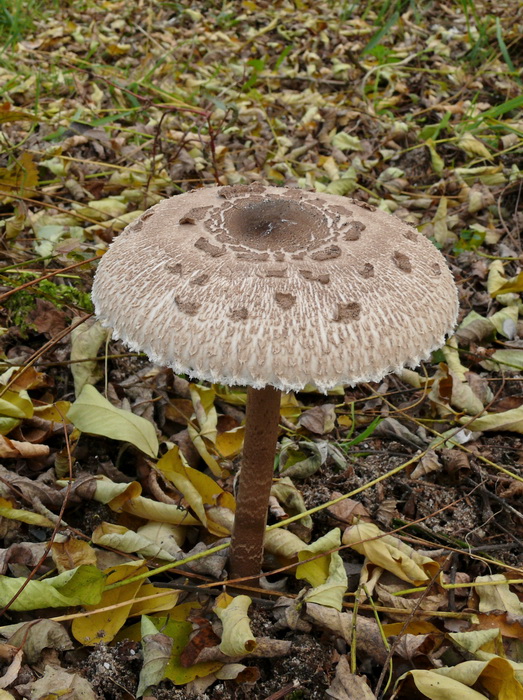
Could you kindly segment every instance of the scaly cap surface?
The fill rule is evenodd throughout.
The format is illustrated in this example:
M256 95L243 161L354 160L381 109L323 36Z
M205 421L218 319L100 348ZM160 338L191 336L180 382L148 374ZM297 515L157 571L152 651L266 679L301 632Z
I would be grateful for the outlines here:
M429 240L401 220L364 203L338 196L257 184L242 186L203 188L169 198L148 210L118 236L100 262L92 291L97 316L132 349L145 352L154 362L193 377L229 385L274 386L285 391L298 390L313 382L321 392L338 385L380 380L386 373L417 364L443 343L455 323L458 307L456 286L443 257Z

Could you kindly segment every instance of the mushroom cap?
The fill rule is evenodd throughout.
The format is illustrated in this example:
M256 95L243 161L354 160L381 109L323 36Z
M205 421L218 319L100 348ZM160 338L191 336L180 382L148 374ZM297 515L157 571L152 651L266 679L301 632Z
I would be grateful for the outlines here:
M416 365L444 343L445 335L453 329L458 311L457 289L443 256L429 240L401 220L363 202L339 196L256 184L204 188L168 198L145 212L115 239L99 264L93 287L94 308L103 325L113 328L114 337L123 340L131 349L145 352L155 363L202 380L230 385L273 386L284 391L299 390L312 382L321 392L338 385L380 380L387 373Z

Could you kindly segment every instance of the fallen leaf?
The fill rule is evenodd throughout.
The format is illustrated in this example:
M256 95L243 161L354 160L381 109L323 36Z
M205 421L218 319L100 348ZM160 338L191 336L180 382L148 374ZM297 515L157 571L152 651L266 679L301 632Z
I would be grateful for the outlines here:
M338 552L333 552L324 556L299 564L295 573L296 579L305 579L314 587L305 594L304 600L334 608L338 611L342 611L343 599L347 589L348 581L343 562ZM335 528L315 542L305 547L299 552L298 557L300 562L320 553L328 552L341 546L341 533L339 528Z
M359 652L371 658L375 663L382 665L387 661L388 650L382 638L380 630L376 620L357 615L354 623L352 613L342 613L333 608L313 603L306 603L307 615L316 623L344 639L348 645L352 645L353 631L353 624L356 628L356 644Z
M96 357L100 348L110 336L110 331L102 327L99 322L91 318L71 330L71 350L70 354L71 364L71 371L74 380L75 394L78 398L85 384L94 384L103 376L103 370L98 360L88 360Z
M375 700L376 697L371 690L365 677L352 674L350 670L350 666L346 656L341 656L336 667L336 674L334 679L329 687L326 691L326 696L335 700Z
M147 616L142 617L142 648L143 660L142 667L140 671L138 687L136 693L136 697L142 697L145 693L147 689L160 683L164 677L166 668L171 656L173 645L173 639L167 635L160 633L153 623Z
M222 593L216 600L213 610L220 619L223 626L222 637L220 645L220 651L228 656L234 657L251 652L256 648L256 640L250 629L250 621L247 614L247 611L252 601L248 596L240 595L233 598L226 593Z
M328 454L327 442L323 441L319 442L313 442L299 441L296 446L291 440L280 449L280 472L286 477L292 478L305 479L317 472L326 461Z
M75 673L69 673L61 669L49 665L46 666L42 677L35 681L22 686L18 686L18 691L30 693L25 697L29 697L33 700L48 700L63 697L69 700L97 700L97 696L92 688L90 683L82 675Z
M367 558L362 574L363 578L369 562L394 574L404 581L408 581L417 586L432 578L440 569L439 564L431 559L420 554L415 550L394 536L384 534L378 527L371 523L359 523L351 527L347 528L343 534L342 540L343 544L347 544Z
M509 585L506 578L503 574L491 574L493 575L479 576L474 579L474 584L480 584L483 582L491 582L496 585L480 585L473 587L479 598L479 611L483 613L494 611L505 611L515 616L523 618L523 604L517 595L509 589Z
M13 508L12 503L8 500L0 497L0 516L1 516L10 520L14 520L41 527L50 527L54 528L55 524L53 521L46 517L36 512Z
M13 698L13 695L2 689L13 684L18 679L24 656L24 649L20 648L16 653L10 664L4 674L0 678L0 700L4 700L8 698Z
M73 644L66 630L62 624L48 619L39 619L15 625L10 625L7 629L2 627L2 635L7 637L8 643L16 647L23 648L24 653L28 663L32 664L37 662L41 658L41 654L44 649L54 649L62 652L73 648ZM9 634L5 633L9 630Z
M217 505L219 499L221 507L228 507L233 513L235 509L235 499L230 493L226 492L218 485L216 481L199 470L189 467L183 455L176 445L158 461L155 467L164 477L167 481L173 484L184 497L203 525L208 528L211 533L220 537L229 535L231 531L224 528L219 524L208 518L206 507Z
M0 458L16 459L21 458L30 459L44 457L48 455L50 451L49 446L41 444L35 444L28 442L22 442L8 439L7 437L0 435Z
M417 479L433 472L440 471L442 467L437 454L434 450L428 450L419 461L415 468L410 475L410 479Z
M106 399L91 384L86 384L78 397L69 410L67 416L77 429L84 432L130 443L151 457L155 457L158 451L158 441L154 427L149 421L128 411L116 408Z
M72 537L66 537L61 542L59 538L55 538L51 548L51 555L59 573L83 565L89 565L96 566L97 561L96 556L96 552L86 540L76 539Z
M84 605L88 614L84 616L73 620L71 631L74 637L84 645L90 646L104 642L111 642L125 623L131 611L135 598L141 596L141 590L146 580L140 579L110 590L104 590L101 599L93 605ZM123 581L147 572L147 568L142 561L134 561L109 568L104 574L107 576L106 585ZM165 604L171 607L175 604L177 596L176 591L172 601L164 600ZM98 608L109 608L111 609L98 612ZM110 608L119 604L117 608Z
M204 461L216 477L221 477L223 470L209 450L206 443L215 444L217 437L217 423L218 419L216 409L214 405L215 393L213 389L195 384L190 384L190 391L194 409L194 417L197 421L191 420L187 428L190 436L196 448Z
M92 543L108 548L131 554L136 554L145 559L162 559L166 561L175 561L177 557L163 549L143 535L133 530L131 530L123 526L105 522L95 528L92 534Z
M490 413L479 417L470 422L470 417L466 416L459 419L460 422L466 422L469 429L476 431L507 431L519 433L523 433L523 406L499 413Z
M303 412L298 420L299 425L316 434L321 435L331 432L335 427L336 416L335 411L335 404L325 404L316 406Z
M398 679L397 684L409 677L412 678L417 689L424 695L432 700L449 700L457 698L461 700L486 700L484 695L453 678L442 677L434 671L428 670L413 670L404 674Z
M97 603L101 598L105 580L104 574L96 568L91 566L81 566L53 577L49 577L43 580L30 580L22 591L22 587L26 582L25 578L0 577L0 606L5 607L16 594L16 599L10 606L11 610L21 611L52 607L66 607L74 605L85 605Z

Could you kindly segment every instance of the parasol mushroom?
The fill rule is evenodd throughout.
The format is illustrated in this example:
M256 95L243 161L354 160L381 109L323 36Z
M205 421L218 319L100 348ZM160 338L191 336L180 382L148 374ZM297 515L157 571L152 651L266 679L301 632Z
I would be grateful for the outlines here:
M248 387L245 441L230 558L232 577L259 577L278 429L280 394L314 384L322 393L337 385L380 380L385 374L418 364L443 343L455 323L458 306L456 287L443 257L431 242L406 223L363 202L333 195L254 184L199 189L164 200L144 213L118 236L100 262L93 286L93 299L99 320L132 349L143 351L156 363L201 380Z

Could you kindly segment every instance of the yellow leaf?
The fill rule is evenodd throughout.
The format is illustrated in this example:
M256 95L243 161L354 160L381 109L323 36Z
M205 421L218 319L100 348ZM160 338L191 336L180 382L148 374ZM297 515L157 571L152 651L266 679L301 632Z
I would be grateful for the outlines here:
M433 139L427 139L426 144L429 149L430 154L431 158L431 162L433 169L437 174L441 174L444 170L445 164L443 160L437 151Z
M331 555L327 555L305 563L299 564L296 570L296 579L306 579L313 586L318 586L326 582L329 573L330 561ZM340 531L338 527L313 543L305 546L298 554L298 558L300 563L314 555L325 552L340 546Z
M245 406L247 402L247 392L243 389L236 387L228 387L224 385L217 384L213 384L212 387L218 397L227 403L233 405L238 405Z
M221 537L230 534L228 530L208 519L205 506L216 506L219 497L221 505L235 511L235 504L234 497L223 489L211 478L200 471L188 466L177 445L176 445L158 461L155 468L170 482L177 488L197 515L203 525L207 527L211 533Z
M220 433L218 433L216 440L216 446L217 450L222 457L227 459L231 459L237 456L242 451L243 447L245 432L245 426L239 426L231 430Z
M100 603L95 606L86 606L86 610L91 612L84 617L74 619L72 625L72 635L80 642L85 645L94 645L101 642L109 643L127 620L134 601L145 581L139 580L108 591L104 591ZM108 569L104 573L108 574L106 583L110 584L122 581L128 578L148 572L146 567L141 561L127 563ZM100 608L113 606L127 601L126 605L101 612L95 612Z
M457 146L471 156L476 156L487 159L491 159L491 155L489 151L482 141L473 136L470 132L467 132L460 137Z
M338 552L333 552L322 557L298 566L295 574L298 579L305 578L313 587L306 595L304 599L307 602L312 602L333 608L341 612L343 604L343 598L347 588L348 581L343 562ZM340 529L336 528L299 552L298 557L300 561L309 558L311 555L329 551L340 546Z
M276 528L265 533L264 540L264 548L272 554L285 560L294 560L300 551L307 546L298 536L287 530L280 528Z
M73 203L73 209L79 214L88 218L102 221L111 218L115 218L124 214L127 209L127 205L122 196L114 196L90 201L88 205Z
M142 518L146 520L150 520L178 525L200 525L199 521L195 518L183 507L171 504L162 503L146 498L140 496L133 499L127 500L121 509L128 513Z
M466 684L460 688L456 687L456 694L448 697L457 698L471 698L476 697L468 694L472 690L465 686L472 686L479 681L496 700L523 700L523 687L516 678L515 673L516 668L520 674L523 669L521 664L511 662L498 656L494 656L486 660L466 661L455 666L435 669L434 673L443 676L446 681L452 680Z
M169 561L176 561L176 556L141 534L123 526L105 522L95 528L92 537L93 543L112 549L127 553L137 554L147 559L157 558Z
M10 576L0 576L0 607L9 604L11 610L18 611L52 607L65 607L76 605L94 604L100 600L104 585L104 574L95 567L91 566L81 566L53 577L49 577L43 580L30 580L28 583L25 577L14 578Z
M499 294L510 293L519 293L523 291L523 270L513 279L506 281L497 289L490 294L494 297L498 296Z
M383 631L386 637L395 636L401 633L417 635L433 634L442 636L443 634L433 623L422 620L412 620L404 630L404 622L388 623L382 625Z
M109 330L102 327L99 321L92 318L84 323L73 328L71 332L71 345L70 358L72 362L70 369L74 380L75 395L79 396L85 384L95 384L103 375L103 363L87 358L96 358L99 350L111 334Z
M444 195L440 200L433 221L434 237L437 242L438 243L443 246L450 242L455 240L456 238L455 234L450 231L447 224L448 217L447 210L447 199Z
M25 418L32 418L34 412L34 408L31 400L26 390L22 390L18 392L7 389L8 390L3 390L0 399L0 415L16 418L24 419Z
M54 528L55 524L49 518L34 512L13 508L12 503L8 500L0 497L0 516L9 519L37 526ZM1 442L0 443L0 457L1 455Z
M207 448L206 441L215 444L217 433L217 414L214 404L215 393L213 389L194 384L190 384L190 391L196 418L199 428L198 430L193 423L188 425L188 433L198 452L204 460L207 465L215 476L221 477L223 470Z
M53 404L48 404L41 406L34 407L34 415L38 417L52 422L69 424L71 422L67 419L66 415L71 405L70 401L58 401Z
M280 414L295 424L302 412L301 409L301 405L293 392L291 392L282 394L281 403Z
M402 675L398 682L404 679L408 676L411 676L418 690L424 695L432 700L455 700L458 698L461 700L486 700L484 695L451 678L446 678L441 676L430 670L414 670Z
M156 596L148 600L139 601L134 602L129 613L129 617L134 617L153 614L159 612L168 611L172 611L178 600L181 592L157 587L150 583L144 583L140 590L139 597Z
M372 523L361 522L346 529L342 538L342 542L349 545L358 552L366 557L370 563L391 572L403 580L410 582L417 586L432 578L439 570L439 565L431 559L420 554L397 538L383 533Z

